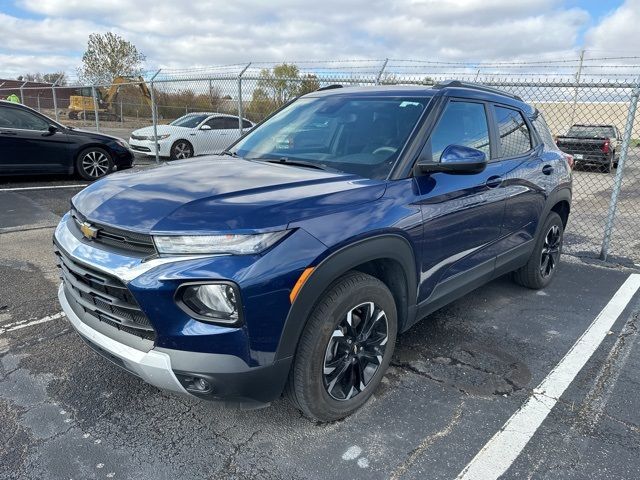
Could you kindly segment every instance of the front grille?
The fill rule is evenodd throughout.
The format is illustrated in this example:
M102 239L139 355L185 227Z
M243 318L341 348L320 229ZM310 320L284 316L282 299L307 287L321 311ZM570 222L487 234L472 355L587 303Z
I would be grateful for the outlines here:
M150 235L127 231L104 225L96 224L87 220L84 216L73 208L70 213L75 225L78 230L83 223L89 223L93 227L97 229L97 237L92 241L121 249L150 255L156 253L155 247L151 236Z
M147 152L151 152L151 149L148 147L134 145L130 145L131 149L138 151Z
M155 332L147 317L142 311L126 285L117 278L76 262L59 249L55 247L54 251L58 259L58 263L68 300L75 303L85 313L91 315L106 324L117 329L145 339L155 341Z

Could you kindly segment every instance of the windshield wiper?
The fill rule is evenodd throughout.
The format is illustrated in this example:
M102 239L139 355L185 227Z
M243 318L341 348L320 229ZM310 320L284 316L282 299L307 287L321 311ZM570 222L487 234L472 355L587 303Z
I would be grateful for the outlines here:
M329 168L315 163L302 160L291 160L285 157L275 159L257 159L257 160L266 162L271 163L289 165L294 166L298 166L317 169L325 171L334 170Z
M224 150L219 154L221 155L225 155L230 156L235 158L239 158L238 154L236 152L232 152L228 150Z

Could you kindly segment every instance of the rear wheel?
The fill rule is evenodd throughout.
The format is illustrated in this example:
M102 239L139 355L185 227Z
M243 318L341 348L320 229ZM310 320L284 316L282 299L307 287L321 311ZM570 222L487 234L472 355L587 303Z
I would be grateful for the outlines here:
M392 356L397 332L397 316L395 302L391 293L384 283L372 276L358 272L351 272L338 279L320 299L313 311L304 330L299 343L286 390L286 397L308 417L323 421L333 421L347 416L362 406L371 396L383 377Z
M528 262L525 266L514 272L513 277L516 282L526 287L533 289L541 289L547 286L554 278L560 259L563 240L564 227L561 217L555 212L551 212L547 218L540 233Z
M104 149L97 147L91 147L82 151L78 156L76 163L76 171L84 180L94 181L110 173L113 169L113 162L110 154Z
M602 172L605 173L610 173L611 171L614 167L614 156L612 155L608 158L607 162L600 167Z
M188 141L184 140L177 140L172 146L170 152L170 158L174 160L179 159L184 159L192 157L194 153L192 145Z

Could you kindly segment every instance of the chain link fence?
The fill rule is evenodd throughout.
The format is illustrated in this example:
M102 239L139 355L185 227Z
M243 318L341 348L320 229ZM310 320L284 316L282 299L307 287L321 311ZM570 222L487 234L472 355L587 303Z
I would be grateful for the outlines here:
M0 99L15 93L21 102L69 126L95 129L127 139L141 157L157 161L177 156L170 123L191 129L184 138L185 156L220 152L247 130L288 101L302 94L334 84L350 86L409 84L429 86L441 81L454 79L479 83L517 94L542 112L559 147L573 156L575 162L573 205L565 240L565 251L576 255L596 257L622 263L640 263L640 123L636 107L640 90L640 58L586 58L582 55L577 59L541 62L464 63L405 60L370 60L319 62L309 61L280 64L253 63L184 70L162 70L145 74L144 81L130 79L115 85L30 86L26 83L19 88L7 88L0 84Z

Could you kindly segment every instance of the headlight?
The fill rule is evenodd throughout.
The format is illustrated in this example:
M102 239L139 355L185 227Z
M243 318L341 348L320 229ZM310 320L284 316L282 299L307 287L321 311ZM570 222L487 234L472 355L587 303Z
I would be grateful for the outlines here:
M239 312L239 296L236 286L230 283L216 283L212 284L189 285L182 287L179 291L177 299L178 304L190 315L202 320L209 320L225 323L237 323L240 317Z
M261 252L272 246L286 235L288 231L280 231L268 233L243 235L239 234L217 235L173 236L154 236L154 242L159 253L164 254L233 254L237 255L256 254Z
M162 140L167 138L170 137L170 134L163 134L161 135L157 135L159 136L155 137L156 140ZM153 135L152 135L147 138L150 140L154 140L154 137Z

